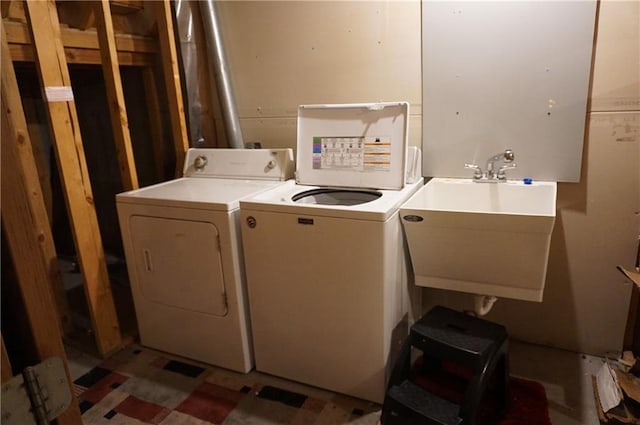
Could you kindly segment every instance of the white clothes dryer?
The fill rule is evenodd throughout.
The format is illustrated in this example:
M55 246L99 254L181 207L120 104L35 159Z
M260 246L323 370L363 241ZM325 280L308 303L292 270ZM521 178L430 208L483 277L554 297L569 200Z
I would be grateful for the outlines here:
M376 402L382 402L389 368L393 329L400 323L408 308L406 252L398 209L422 184L422 178L405 186L408 103L398 102L378 104L324 105L301 106L298 111L297 182L290 181L276 188L241 201L241 217L256 365L257 370Z
M239 200L278 186L293 174L293 155L290 149L273 150L189 149L185 160L184 177L116 195L116 202L141 343L146 346L237 371L248 372L254 366L239 223Z

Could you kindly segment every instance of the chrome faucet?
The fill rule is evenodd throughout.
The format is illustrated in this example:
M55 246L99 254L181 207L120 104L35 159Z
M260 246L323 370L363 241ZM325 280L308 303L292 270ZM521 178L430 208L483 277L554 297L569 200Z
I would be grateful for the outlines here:
M504 182L507 180L505 171L507 170L516 168L518 166L513 161L515 157L514 152L510 149L506 149L506 150L490 157L486 163L486 170L483 172L480 166L473 164L464 164L464 168L469 168L474 170L473 180L477 182ZM504 165L500 166L498 170L495 169L495 163L501 160L503 161Z

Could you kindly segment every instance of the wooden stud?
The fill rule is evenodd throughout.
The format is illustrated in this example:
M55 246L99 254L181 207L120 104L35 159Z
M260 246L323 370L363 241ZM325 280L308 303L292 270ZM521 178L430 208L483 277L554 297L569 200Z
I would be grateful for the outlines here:
M44 236L40 230L42 223L38 222L39 212L33 210L33 184L27 176L33 172L29 172L22 167L21 157L29 150L27 133L19 133L12 131L17 127L12 124L21 111L19 93L14 71L12 66L5 66L10 60L6 38L2 28L2 60L3 64L1 82L1 124L2 136L0 140L1 146L2 166L0 170L0 187L2 198L1 218L9 249L14 260L14 266L33 340L40 361L52 356L57 356L63 359L68 377L71 382L64 348L50 289L48 285L50 265L41 253ZM82 424L81 414L72 388L70 388L72 399L70 406L57 419L57 424ZM1 362L5 363L4 343Z
M60 34L60 30L55 1L51 0L44 1L30 0L25 3L36 53L38 69L48 113L61 179L78 257L85 284L84 288L99 353L105 356L122 347L122 340L108 276L102 244L79 127L79 123L75 106L72 96L70 78ZM56 89L59 93L54 96Z
M149 127L152 142L155 170L155 177L157 181L165 180L164 170L164 166L166 159L166 155L161 118L160 105L157 92L156 80L153 67L145 67L142 72L143 81L146 101L148 106L147 109L150 127Z
M150 2L149 6L154 8L155 15L157 20L158 36L162 61L163 73L168 99L168 104L176 161L176 176L181 176L186 152L189 147L188 136L185 117L183 100L174 34L171 7L168 0L161 0L163 1Z
M28 201L33 217L33 231L37 233L40 244L37 254L42 256L43 261L48 264L46 284L49 288L54 299L60 325L63 332L70 332L72 325L68 304L58 263L57 256L42 188L39 177L31 141L17 84L12 84L16 77L9 54L6 39L3 35L2 48L2 100L3 110L11 112L11 120L3 122L2 137L17 143L16 150L17 157L22 171L22 176L27 187Z
M637 345L638 344L635 340L638 333L638 308L639 300L638 292L637 288L633 288L631 297L629 310L627 315L627 319L623 341L623 350L633 350L635 341Z
M0 383L4 384L6 382L12 378L13 376L12 370L10 362L5 346L4 341L2 336L0 339L1 350L0 365Z
M25 22L26 20L25 12L22 0L18 1L14 0L7 1L1 0L0 1L3 7L2 12L2 17L14 21L18 21Z
M59 21L72 28L83 30L93 27L96 27L96 20L94 8L89 2L77 1L70 2L64 1L58 3L57 10Z
M51 176L47 162L48 157L43 150L46 142L42 136L42 127L44 123L39 122L38 117L37 104L37 100L32 98L22 98L22 104L24 111L24 115L28 131L33 158L36 168L45 206L46 211L49 222L51 224L53 205L51 180Z
M11 0L2 0L0 3L0 10L2 18L8 17L11 4Z
M110 2L113 15L114 14L119 14L126 15L138 12L144 8L144 1L140 0L111 0Z
M125 191L136 189L139 187L132 147L122 83L117 56L113 25L108 0L101 0L97 2L93 2L100 45L102 64L111 121L122 184Z

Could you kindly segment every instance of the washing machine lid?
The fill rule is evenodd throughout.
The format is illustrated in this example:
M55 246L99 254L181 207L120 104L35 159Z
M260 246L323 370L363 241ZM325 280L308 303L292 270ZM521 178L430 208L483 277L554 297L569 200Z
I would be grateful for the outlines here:
M408 102L393 102L346 104L302 105L298 107L297 141L296 182L303 185L332 186L399 190L405 186L406 156L408 141Z

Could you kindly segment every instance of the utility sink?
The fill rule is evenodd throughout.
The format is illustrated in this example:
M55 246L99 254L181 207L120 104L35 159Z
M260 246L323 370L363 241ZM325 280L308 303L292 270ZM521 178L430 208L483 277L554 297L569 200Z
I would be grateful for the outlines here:
M529 184L519 181L511 181L500 183L478 183L465 179L433 178L400 208L400 212L407 239L417 285L422 286L460 291L475 294L542 302L551 236L555 221L557 186L555 182L534 182Z

